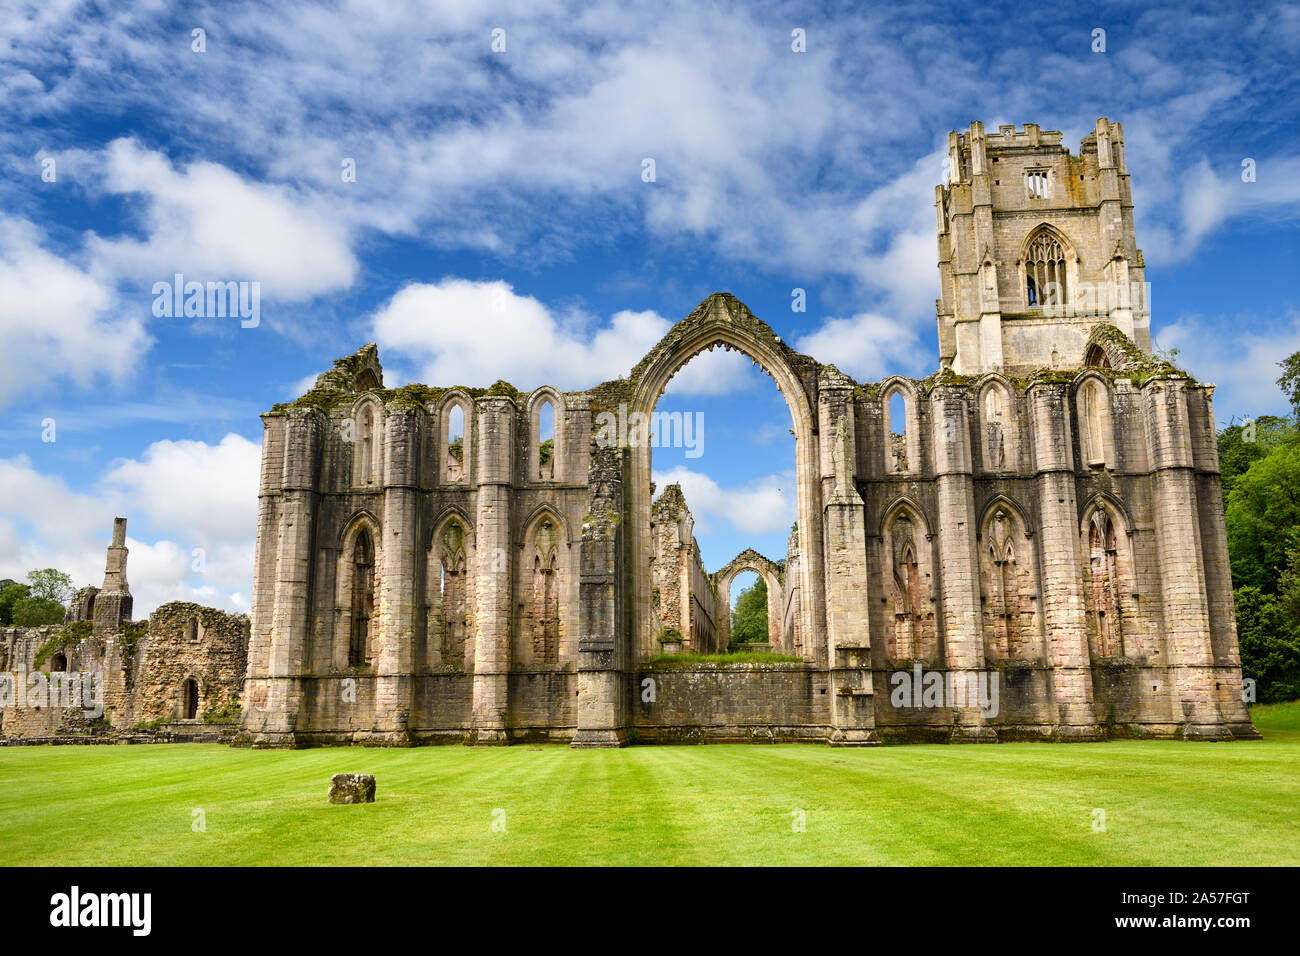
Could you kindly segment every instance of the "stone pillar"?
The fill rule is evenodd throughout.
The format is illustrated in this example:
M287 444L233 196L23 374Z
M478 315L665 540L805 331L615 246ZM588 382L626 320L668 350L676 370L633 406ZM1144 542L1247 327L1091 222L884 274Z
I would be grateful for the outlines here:
M1214 385L1202 385L1186 391L1192 430L1193 459L1197 470L1197 509L1200 526L1212 649L1216 667L1219 705L1226 728L1235 738L1258 739L1261 735L1251 722L1249 712L1243 697L1239 645L1235 616L1235 606L1226 536L1225 513L1212 399Z
M476 543L476 599L473 698L473 723L477 744L507 744L508 684L513 586L513 558L511 536L512 491L514 459L514 431L517 409L513 401L504 397L484 397L477 401L476 445L478 449Z
M423 441L422 411L409 407L390 407L384 412L383 477L382 575L378 585L375 715L376 742L393 745L408 745L412 704L417 605L419 521L418 489Z
M1042 588L1041 602L1048 638L1048 659L1052 667L1052 689L1058 717L1058 734L1061 740L1097 740L1104 736L1096 720L1085 615L1086 610L1080 549L1072 440L1068 407L1068 385L1057 383L1033 382L1028 391L1034 463L1042 523L1040 560Z
M280 493L279 519L274 532L275 562L269 623L258 608L258 625L266 627L265 649L251 649L242 730L239 742L256 746L294 746L303 697L303 676L307 666L314 544L322 445L326 424L323 415L316 409L290 408L282 426L283 444L276 457L281 467L277 484ZM263 485L267 485L268 448L263 449ZM259 538L259 549L271 545Z
M589 481L592 498L583 524L580 578L578 689L577 731L570 745L576 749L619 747L626 745L629 710L624 685L630 638L627 631L623 597L626 587L623 556L625 504L623 494L624 451L616 447L606 447L593 442Z
M93 618L93 629L96 634L107 639L115 638L119 624L131 620L133 605L126 574L128 551L125 542L127 518L117 517L114 521L114 528L110 545L107 550L105 574L102 587L96 595Z
M856 458L854 438L852 388L828 388L824 382L819 403L820 433L834 437L831 451L832 491L824 508L826 551L826 593L827 649L831 698L831 726L827 741L833 746L862 746L880 743L874 728L874 692L870 656L869 598L864 505L855 485Z
M980 598L979 563L976 541L977 525L974 498L970 429L965 389L938 385L931 394L931 410L938 510L937 527L941 572L941 593L946 662L953 679L947 683L963 706L953 706L954 701L947 702L952 709L954 723L952 742L996 742L996 734L982 713L975 690L978 686L978 672L985 667Z
M1166 649L1171 665L1172 693L1176 719L1181 713L1186 737L1196 739L1224 739L1232 735L1225 729L1218 700L1205 577L1201 563L1202 551L1196 506L1197 496L1184 381L1156 379L1142 389L1152 465L1155 499L1157 563L1160 573Z

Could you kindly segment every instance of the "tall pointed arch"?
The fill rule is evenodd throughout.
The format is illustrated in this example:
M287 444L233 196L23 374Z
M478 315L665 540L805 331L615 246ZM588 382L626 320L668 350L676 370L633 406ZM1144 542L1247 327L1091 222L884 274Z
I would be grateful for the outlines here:
M799 526L806 542L822 541L820 465L821 457L816 409L800 369L806 369L807 358L796 353L733 296L717 294L704 301L690 316L678 323L633 371L628 413L648 422L671 377L696 354L718 345L745 353L772 377L790 409L796 444L796 478ZM631 482L625 493L630 515L630 552L634 567L647 568L652 551L651 522L651 449L647 441L628 442ZM799 570L805 600L800 602L805 651L816 660L827 660L824 574L825 550L811 545L804 550ZM641 660L653 654L650 575L636 574L630 599L635 653Z
M334 662L337 667L357 667L367 665L375 656L377 597L382 573L382 541L379 522L368 512L363 511L355 514L344 527L339 548L336 578Z
M475 591L473 523L458 508L449 508L435 523L426 551L425 604L428 662L431 668L473 669L473 626Z
M1134 565L1129 539L1131 526L1121 504L1111 496L1100 493L1090 499L1083 511L1080 529L1080 544L1085 572L1085 609L1090 653L1093 659L1122 658L1138 654L1141 642L1137 630Z
M560 662L562 641L567 635L567 628L561 612L562 595L569 592L570 549L566 527L559 514L549 506L542 506L535 511L526 525L521 543L521 559L517 562L520 617L518 632L522 657L536 664L556 664Z
M527 478L531 481L547 481L559 479L566 463L564 435L563 396L554 388L547 386L534 391L528 402L529 437L527 458L528 468ZM546 436L546 408L550 408L550 436Z
M1045 656L1043 620L1038 598L1039 592L1038 562L1031 525L1020 505L1009 497L998 494L986 505L981 519L978 546L980 560L982 613L985 659L990 661L1003 660L1042 660Z
M881 523L883 598L889 606L888 630L885 636L888 657L894 661L916 660L938 662L941 651L936 620L933 551L930 526L921 509L907 497L898 497L885 510Z

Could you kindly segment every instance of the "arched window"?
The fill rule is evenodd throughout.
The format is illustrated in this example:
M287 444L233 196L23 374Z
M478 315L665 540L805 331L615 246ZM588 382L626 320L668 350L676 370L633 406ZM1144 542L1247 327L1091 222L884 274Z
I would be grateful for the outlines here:
M555 477L556 441L555 421L556 412L554 403L548 398L537 407L537 427L538 477L542 479L550 479Z
M984 404L984 445L985 465L988 470L997 470L1005 467L1007 459L1006 439L1003 419L1006 400L1002 390L996 386L991 386L986 390Z
M553 663L558 661L560 632L559 595L560 588L558 555L560 540L559 525L549 517L543 517L538 523L532 537L531 560L526 566L531 573L525 589L524 631L530 643L533 660L539 663Z
M193 678L187 678L183 685L182 708L183 720L197 720L199 707L199 689L197 681Z
M1088 378L1080 385L1076 397L1080 436L1080 445L1085 464L1090 468L1101 469L1107 467L1107 446L1109 415L1109 391L1096 378Z
M374 466L377 441L375 416L372 405L368 403L363 405L357 417L355 440L356 447L354 467L355 484L360 485L371 483L376 479Z
M1066 255L1060 241L1051 231L1041 230L1030 240L1025 254L1024 271L1026 286L1026 307L1062 307L1070 301L1067 283Z
M921 588L919 567L917 561L914 523L908 514L902 512L890 524L893 557L894 587L894 656L898 659L911 659L919 657L921 604Z
M1007 503L995 503L985 518L981 532L981 588L985 655L987 660L1014 659L1024 660L1039 659L1042 654L1041 629L1035 599L1034 551L1022 515Z
M1102 658L1123 656L1121 591L1114 526L1105 510L1099 507L1090 520L1088 533L1090 592L1093 629L1096 641L1095 654Z
M186 632L187 640L192 643L197 643L200 638L199 622L197 618L191 618L188 622Z
M354 543L352 556L351 603L351 619L348 661L351 666L358 666L367 663L370 657L369 636L374 607L374 552L369 533L363 529L357 535Z
M51 661L51 673L67 672L67 657L62 652L54 655Z
M428 631L432 645L437 651L436 662L449 665L465 665L470 606L468 536L464 526L456 519L447 522L432 543L429 556Z
M447 410L445 470L444 475L446 481L459 482L466 476L466 450L465 434L466 415L465 408L457 402Z
M894 389L888 395L885 407L885 432L887 437L886 460L886 472L891 473L907 473L913 463L909 459L908 424L908 401L902 389Z

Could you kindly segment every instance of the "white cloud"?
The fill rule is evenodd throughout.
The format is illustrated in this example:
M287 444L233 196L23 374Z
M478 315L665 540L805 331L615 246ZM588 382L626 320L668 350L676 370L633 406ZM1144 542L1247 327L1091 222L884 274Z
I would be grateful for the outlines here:
M143 618L162 602L184 599L235 611L248 611L256 527L257 484L260 453L256 444L232 433L215 446L193 441L159 441L147 447L140 458L118 461L91 492L75 491L60 477L39 471L27 456L0 460L0 485L7 489L0 503L0 576L22 581L31 568L56 567L72 575L76 587L102 582L106 548L115 515L128 517L128 574L137 618ZM202 571L195 570L195 548L202 549Z
M1289 412L1289 403L1276 383L1281 371L1277 362L1300 349L1300 311L1291 309L1283 320L1270 322L1253 317L1248 322L1229 318L1186 315L1159 330L1155 344L1160 349L1178 348L1179 353L1174 362L1199 380L1217 385L1214 414L1221 424L1233 419L1253 418L1261 414L1279 414Z
M890 318L870 313L863 313L847 318L828 318L819 328L797 340L798 349L840 369L861 381L878 380L892 370L919 371L918 365L930 365L931 350L921 348L912 325Z
M30 222L0 215L0 407L19 395L67 378L85 388L98 379L121 380L150 341L140 322L113 314L118 306L113 289L74 265L42 247L42 232Z
M260 281L262 297L294 302L350 286L359 266L351 250L349 233L337 217L315 210L313 197L297 195L288 187L248 181L226 167L210 162L194 162L182 171L174 169L165 154L143 148L132 139L114 140L104 152L103 191L118 195L140 195L146 198L147 239L88 237L87 250L99 270L110 276L130 276L147 282L170 281L177 271L196 281Z
M723 486L707 475L678 466L668 470L654 473L652 478L658 492L674 482L680 484L688 507L695 519L695 533L697 537L717 533L721 524L741 534L760 535L788 531L797 515L794 474L782 473L760 477L737 486Z
M652 311L619 311L602 324L579 311L560 315L534 297L518 295L505 281L480 282L447 277L436 283L413 283L400 290L371 317L372 333L382 352L394 354L400 363L416 365L418 378L429 384L485 386L501 378L525 390L546 384L566 389L581 389L627 374L671 327L671 321ZM732 354L708 353L686 366L673 381L674 394L720 394L742 386L748 375L749 361Z

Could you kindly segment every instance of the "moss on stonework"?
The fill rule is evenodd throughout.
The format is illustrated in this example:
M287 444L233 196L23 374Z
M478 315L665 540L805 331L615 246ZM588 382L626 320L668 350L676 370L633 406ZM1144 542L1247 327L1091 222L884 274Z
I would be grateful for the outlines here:
M132 656L140 639L147 635L149 627L149 619L138 622L122 622L118 628L119 645L124 658Z
M91 636L93 625L88 621L76 621L68 624L40 645L35 656L34 667L40 668L57 653L76 646L80 642Z
M225 705L219 708L214 706L203 712L202 719L205 724L227 725L237 723L240 719L242 708L238 698L230 698Z

